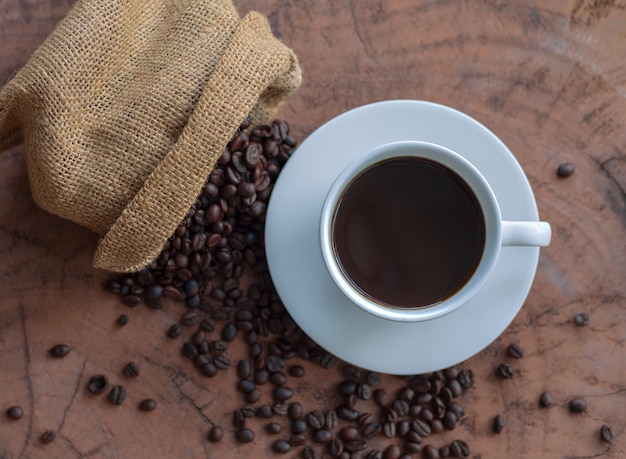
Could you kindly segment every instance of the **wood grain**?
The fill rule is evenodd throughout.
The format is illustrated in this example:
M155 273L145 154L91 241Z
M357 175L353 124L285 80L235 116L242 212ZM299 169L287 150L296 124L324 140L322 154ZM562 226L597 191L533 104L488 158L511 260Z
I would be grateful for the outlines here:
M241 13L255 8L268 16L275 32L295 50L304 68L304 85L281 109L280 116L290 122L301 140L326 121L350 108L385 99L421 99L442 103L464 111L486 125L508 145L526 171L536 197L541 218L553 224L553 243L542 251L536 279L527 302L511 326L492 345L462 365L476 374L476 386L460 399L467 414L458 429L427 440L437 447L458 437L467 441L475 458L626 458L626 371L624 366L626 326L626 99L626 2L615 0L508 1L486 0L351 1L237 0ZM0 458L225 458L270 456L270 441L257 418L249 422L258 433L254 443L240 446L233 441L232 410L242 405L233 372L208 380L198 374L164 332L183 312L182 306L171 303L161 311L126 307L100 287L108 275L89 267L96 240L94 234L39 210L31 199L22 151L21 146L0 155L0 413L16 403L24 407L25 417L16 422L0 415ZM71 3L58 0L0 1L0 81L7 81L66 13ZM308 410L333 408L340 364L327 371L307 362L307 375L296 383L297 398ZM95 373L106 373L111 382L127 385L129 399L119 408L85 392L86 381ZM50 359L46 350L61 341L73 347L66 359ZM588 410L579 416L568 413L567 402L578 395L588 401ZM207 442L206 435L213 424L223 425L227 434L218 446ZM515 368L514 378L504 381L495 376L494 368L505 361ZM121 371L131 359L141 364L141 377L131 381ZM505 348L513 341L525 347L524 359L510 361ZM135 405L148 396L160 404L153 413L141 413ZM560 180L554 172L563 161L575 164L575 174ZM547 389L555 396L554 407L539 409L538 398ZM504 415L508 424L498 436L490 428L496 414ZM575 327L572 319L577 312L590 312L590 326ZM611 445L600 441L599 428L610 424L615 438ZM48 428L58 433L55 442L44 446L38 438ZM122 311L130 315L130 323L121 330L114 322ZM400 384L396 377L384 376L384 383L392 388ZM244 352L235 346L231 351L234 358ZM297 457L298 448L286 456Z

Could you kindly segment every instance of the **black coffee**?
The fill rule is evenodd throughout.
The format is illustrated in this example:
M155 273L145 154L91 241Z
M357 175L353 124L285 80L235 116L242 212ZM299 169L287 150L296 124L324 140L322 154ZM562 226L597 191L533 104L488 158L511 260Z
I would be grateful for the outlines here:
M378 303L405 308L416 308L436 304L455 294L471 277L480 261L485 242L485 223L477 198L467 184L453 171L425 158L400 157L375 164L357 176L343 193L335 210L332 233L335 254L346 278L361 292Z

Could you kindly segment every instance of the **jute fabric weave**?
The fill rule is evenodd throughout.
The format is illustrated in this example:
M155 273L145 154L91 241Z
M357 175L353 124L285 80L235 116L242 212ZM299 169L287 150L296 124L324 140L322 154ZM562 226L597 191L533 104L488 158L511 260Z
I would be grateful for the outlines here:
M116 272L135 272L152 262L186 214L232 135L250 114L254 124L267 123L275 114L278 104L301 85L301 71L295 54L274 36L265 17L253 11L241 19L231 0L79 0L25 65L0 91L0 151L23 142L31 190L35 202L43 209L87 227L101 235L94 257L94 266Z

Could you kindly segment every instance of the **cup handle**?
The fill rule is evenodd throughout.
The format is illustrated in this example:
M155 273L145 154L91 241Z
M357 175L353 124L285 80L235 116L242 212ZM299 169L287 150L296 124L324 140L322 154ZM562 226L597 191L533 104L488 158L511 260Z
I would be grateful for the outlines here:
M502 246L535 246L544 247L549 245L551 238L551 227L549 223L544 222L502 221Z

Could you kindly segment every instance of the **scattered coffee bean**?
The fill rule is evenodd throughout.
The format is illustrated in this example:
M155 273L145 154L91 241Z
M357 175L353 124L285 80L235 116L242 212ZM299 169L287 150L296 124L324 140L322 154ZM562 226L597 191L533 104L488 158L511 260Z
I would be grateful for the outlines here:
M493 421L493 431L498 434L502 432L502 431L506 425L506 421L502 415L496 415Z
M140 370L139 365L135 362L130 362L125 366L124 370L124 374L129 377L136 377L140 374Z
M124 326L128 324L129 320L129 319L128 315L124 314L121 314L118 318L117 320L117 324L120 326Z
M10 419L14 420L18 420L22 418L23 416L23 409L19 406L13 406L9 408L8 408L6 412L7 415Z
M280 424L273 422L271 423L269 423L266 427L267 432L273 435L274 434L279 434L277 433L281 432L282 428Z
M255 437L255 435L253 431L247 428L245 428L238 430L235 434L236 440L240 443L249 443L253 441Z
M511 343L508 347L507 350L507 354L511 357L516 359L520 359L523 357L524 353L523 348L519 345L515 343Z
M51 356L57 358L62 358L68 355L70 351L71 350L69 346L65 344L58 344L50 348L48 352Z
M289 372L290 376L297 377L301 377L305 375L305 370L303 366L299 365L295 365L289 368Z
M182 330L179 324L174 324L169 327L169 328L167 332L167 336L172 339L178 338L181 334Z
M214 443L221 441L223 437L223 431L221 427L217 426L213 426L209 432L208 436L208 440Z
M385 450L383 454L383 459L399 459L402 453L402 451L400 447L394 444L388 446Z
M575 315L574 320L575 325L580 327L589 325L590 317L589 313L579 313Z
M330 456L334 458L338 458L343 452L343 443L336 439L332 439L328 444L327 449Z
M453 457L460 458L464 458L469 457L470 451L469 447L465 441L461 440L454 440L450 445L450 452Z
M337 427L339 420L339 418L335 410L331 410L326 413L325 420L325 424L327 429L332 430L336 427Z
M139 408L143 411L148 411L146 412L152 411L156 408L157 404L157 403L154 399L148 398L149 399L144 399L141 403L140 401Z
M553 403L553 399L552 395L548 392L543 392L540 397L539 401L539 405L544 408L550 407Z
M600 436L601 440L608 443L612 442L613 438L613 435L611 430L609 426L607 425L602 425L600 431Z
M556 172L558 177L565 178L569 177L573 174L575 169L573 164L568 162L569 163L563 163L559 165Z
M307 425L305 421L299 420L295 420L290 423L290 430L292 434L296 435L304 433L307 429Z
M573 398L569 403L569 410L573 413L581 413L587 410L587 404L585 400L581 398Z
M275 388L273 392L273 395L274 399L282 402L287 400L293 396L293 391L292 389L285 386L280 386L276 388Z
M56 436L55 432L51 430L47 430L41 435L40 440L43 444L49 444L53 442L55 440Z
M115 385L111 390L109 394L109 400L112 404L117 405L121 405L125 400L127 395L124 387L120 385Z
M302 451L301 455L302 459L318 459L318 457L319 457L315 451L315 450L310 447L305 447Z
M383 458L383 454L381 451L374 449L368 452L366 456L366 459L381 459Z
M289 404L287 414L290 420L297 420L301 418L303 413L302 405L299 403L295 402Z
M396 434L396 426L394 422L388 421L383 423L382 428L383 433L387 438L391 438L395 436Z
M313 436L313 440L318 443L326 443L330 442L332 438L332 434L328 431L323 429L319 429L314 432Z
M365 440L352 440L354 441L349 441L344 444L344 450L348 452L353 453L366 449L369 443Z
M288 442L284 440L277 440L272 444L272 448L275 452L280 454L284 454L290 451L291 449L291 444Z
M431 445L425 445L422 450L422 454L425 459L438 459L441 457L438 449Z
M497 368L497 375L504 379L508 379L512 378L514 374L514 370L513 369L510 365L506 364L500 364Z
M97 395L103 393L106 389L108 385L108 381L106 375L99 374L91 377L88 382L87 387L88 391L92 394Z

